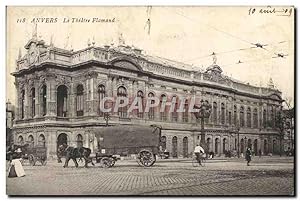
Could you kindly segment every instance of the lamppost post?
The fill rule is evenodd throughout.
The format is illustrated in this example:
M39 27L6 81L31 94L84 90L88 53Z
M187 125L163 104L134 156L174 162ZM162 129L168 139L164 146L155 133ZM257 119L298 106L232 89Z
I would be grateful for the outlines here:
M104 112L104 117L103 117L106 123L106 127L108 127L108 123L110 118L110 116L108 112L106 112L105 114Z
M247 147L248 149L247 144L247 137L245 135L244 140L244 150L246 154Z
M237 133L237 136L238 146L237 150L238 158L240 158L240 146L239 133L240 128L238 125L236 129Z
M202 144L202 147L203 145L206 152L208 151L208 148L205 142L205 137L204 124L205 118L209 118L211 111L211 105L206 101L201 100L201 102L200 106L194 106L195 109L199 109L199 111L195 113L194 114L197 120L200 119L201 128L200 133L201 136L200 140L200 144Z

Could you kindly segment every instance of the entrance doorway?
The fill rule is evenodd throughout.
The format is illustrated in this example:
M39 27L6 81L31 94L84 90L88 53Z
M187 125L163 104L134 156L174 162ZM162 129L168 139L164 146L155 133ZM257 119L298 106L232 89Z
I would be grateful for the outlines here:
M68 144L68 138L67 134L64 133L60 134L57 138L57 149L60 145L64 144Z
M255 139L254 142L254 151L255 155L258 155L258 146L257 139Z

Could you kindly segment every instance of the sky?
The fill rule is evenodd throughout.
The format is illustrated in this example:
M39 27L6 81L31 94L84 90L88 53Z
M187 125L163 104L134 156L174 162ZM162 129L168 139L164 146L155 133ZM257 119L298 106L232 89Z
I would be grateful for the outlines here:
M55 47L78 50L87 47L88 40L95 41L95 46L101 46L113 43L118 44L120 33L123 36L125 43L143 49L144 53L194 65L193 70L203 70L213 63L211 53L216 52L217 63L222 69L224 74L238 80L257 86L266 86L271 77L276 88L280 90L284 99L294 103L294 25L293 9L291 16L281 16L284 12L268 13L266 11L290 9L290 7L236 7L147 7L142 6L136 7L118 7L7 7L7 53L6 80L7 99L14 103L15 95L14 78L9 74L15 71L15 62L21 49L22 55L27 54L24 45L31 39L35 24L32 20L36 18L57 18L56 22L52 23L41 22L37 24L38 37L42 39L49 45L51 36ZM96 22L80 22L72 23L72 18L83 18L92 20L93 18L114 19L112 23ZM265 49L259 48L254 48L256 43L263 44ZM278 53L288 55L283 58L277 57ZM25 23L17 23L18 19L25 19ZM71 22L63 23L64 18L68 18ZM150 26L146 21L150 18ZM258 12L263 8L265 12Z

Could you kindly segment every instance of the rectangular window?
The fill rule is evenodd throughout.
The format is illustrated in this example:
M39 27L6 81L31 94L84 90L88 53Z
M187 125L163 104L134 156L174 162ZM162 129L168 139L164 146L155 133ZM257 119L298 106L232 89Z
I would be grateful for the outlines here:
M228 112L228 121L229 125L232 125L231 116L231 112Z
M77 98L77 102L76 106L77 106L76 110L77 112L77 116L83 116L83 95L78 95Z

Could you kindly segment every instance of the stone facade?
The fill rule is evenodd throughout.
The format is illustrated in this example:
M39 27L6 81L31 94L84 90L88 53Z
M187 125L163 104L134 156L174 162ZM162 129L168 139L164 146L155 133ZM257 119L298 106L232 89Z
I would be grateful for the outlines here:
M294 150L295 138L294 131L295 115L295 111L293 107L292 109L284 110L283 109L284 119L284 136L283 141L284 145L283 146L283 150L286 152L292 150Z
M128 97L136 97L138 92L144 97L148 97L150 92L157 97L165 96L169 100L174 96L179 97L183 96L198 97L212 104L212 112L209 118L205 120L205 126L206 140L209 144L209 150L221 155L226 150L236 150L239 143L241 151L245 150L244 146L251 146L254 151L262 150L263 154L279 152L279 133L275 130L274 120L277 112L281 112L281 93L272 86L266 87L258 87L243 83L223 75L221 67L215 63L208 67L205 72L199 72L187 70L192 66L168 60L142 54L141 50L122 45L115 47L106 46L97 48L94 43L88 44L87 48L78 51L59 49L52 44L48 45L42 40L33 37L26 45L27 54L18 58L15 73L15 84L17 92L16 105L16 115L13 130L15 144L28 142L38 145L47 146L48 153L51 157L56 155L57 144L64 142L71 144L76 144L80 143L94 151L97 149L97 141L92 130L100 129L106 124L103 113L99 112L99 100L104 96L118 97L120 86L125 91ZM130 114L110 113L109 125L122 124L139 124L146 125L157 124L162 126L162 134L165 140L165 147L173 157L186 157L191 155L195 144L199 142L200 131L200 124L191 113L179 113L175 116L155 110L150 113L136 114Z

